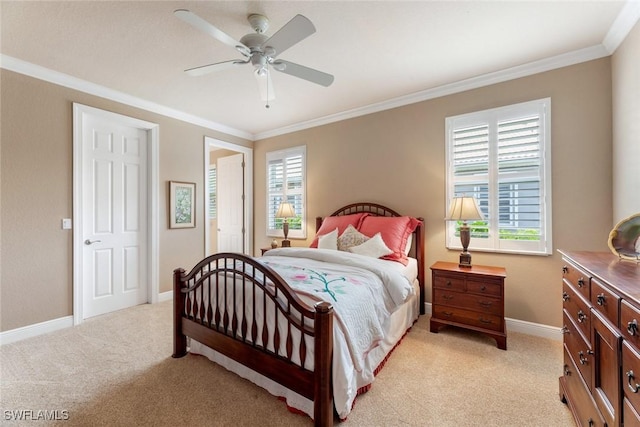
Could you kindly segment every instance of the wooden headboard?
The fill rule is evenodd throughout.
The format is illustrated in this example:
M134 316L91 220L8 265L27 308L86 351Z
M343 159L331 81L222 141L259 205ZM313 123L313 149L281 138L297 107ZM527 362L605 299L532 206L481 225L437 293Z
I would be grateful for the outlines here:
M424 219L418 216L419 224L413 233L412 245L409 256L417 259L418 276L418 280L420 284L420 313L425 315L425 309L424 305L425 301L425 275L424 242ZM360 202L347 205L333 212L330 216L339 216L360 213L368 213L375 216L398 217L403 216L394 210L380 204L368 202ZM318 231L323 221L323 217L316 217L316 232Z

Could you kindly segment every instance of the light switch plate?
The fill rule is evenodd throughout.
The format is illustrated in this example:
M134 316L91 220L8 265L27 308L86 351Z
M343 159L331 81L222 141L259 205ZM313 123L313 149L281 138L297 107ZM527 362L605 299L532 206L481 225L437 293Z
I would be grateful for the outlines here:
M72 220L69 218L63 218L62 221L62 229L72 229Z

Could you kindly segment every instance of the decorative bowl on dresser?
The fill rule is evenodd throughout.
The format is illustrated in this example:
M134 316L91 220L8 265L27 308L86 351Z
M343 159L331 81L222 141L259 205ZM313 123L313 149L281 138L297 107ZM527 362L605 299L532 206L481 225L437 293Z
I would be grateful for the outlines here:
M459 267L458 263L438 261L431 266L432 274L432 313L430 321L430 332L437 333L441 327L447 325L459 327L483 333L492 337L496 340L498 348L506 350L507 342L504 314L504 280L506 276L506 270L501 267L474 265L470 267Z
M562 277L564 366L563 375L559 380L560 399L568 404L578 426L640 426L640 331L637 326L640 319L640 264L618 258L610 252L562 251L563 261Z

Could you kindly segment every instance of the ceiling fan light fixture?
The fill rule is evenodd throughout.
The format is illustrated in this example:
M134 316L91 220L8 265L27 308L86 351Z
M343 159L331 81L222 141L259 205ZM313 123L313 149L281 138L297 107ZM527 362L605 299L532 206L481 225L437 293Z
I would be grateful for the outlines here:
M261 77L263 77L267 75L268 73L267 67L266 66L262 66L256 69L256 74Z

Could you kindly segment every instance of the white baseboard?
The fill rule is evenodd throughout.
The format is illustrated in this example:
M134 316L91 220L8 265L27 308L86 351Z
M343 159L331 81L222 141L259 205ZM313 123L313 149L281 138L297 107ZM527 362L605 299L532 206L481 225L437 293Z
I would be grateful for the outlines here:
M51 320L23 327L18 328L0 333L0 345L8 344L22 340L73 326L73 316L67 316L60 318Z
M163 292L158 294L158 298L157 301L160 302L168 301L173 300L173 291L166 291L168 292Z
M505 318L507 332L515 332L554 340L558 341L562 341L562 337L561 328L540 324L509 318ZM432 307L431 303L425 303L425 314L431 315L432 311Z

